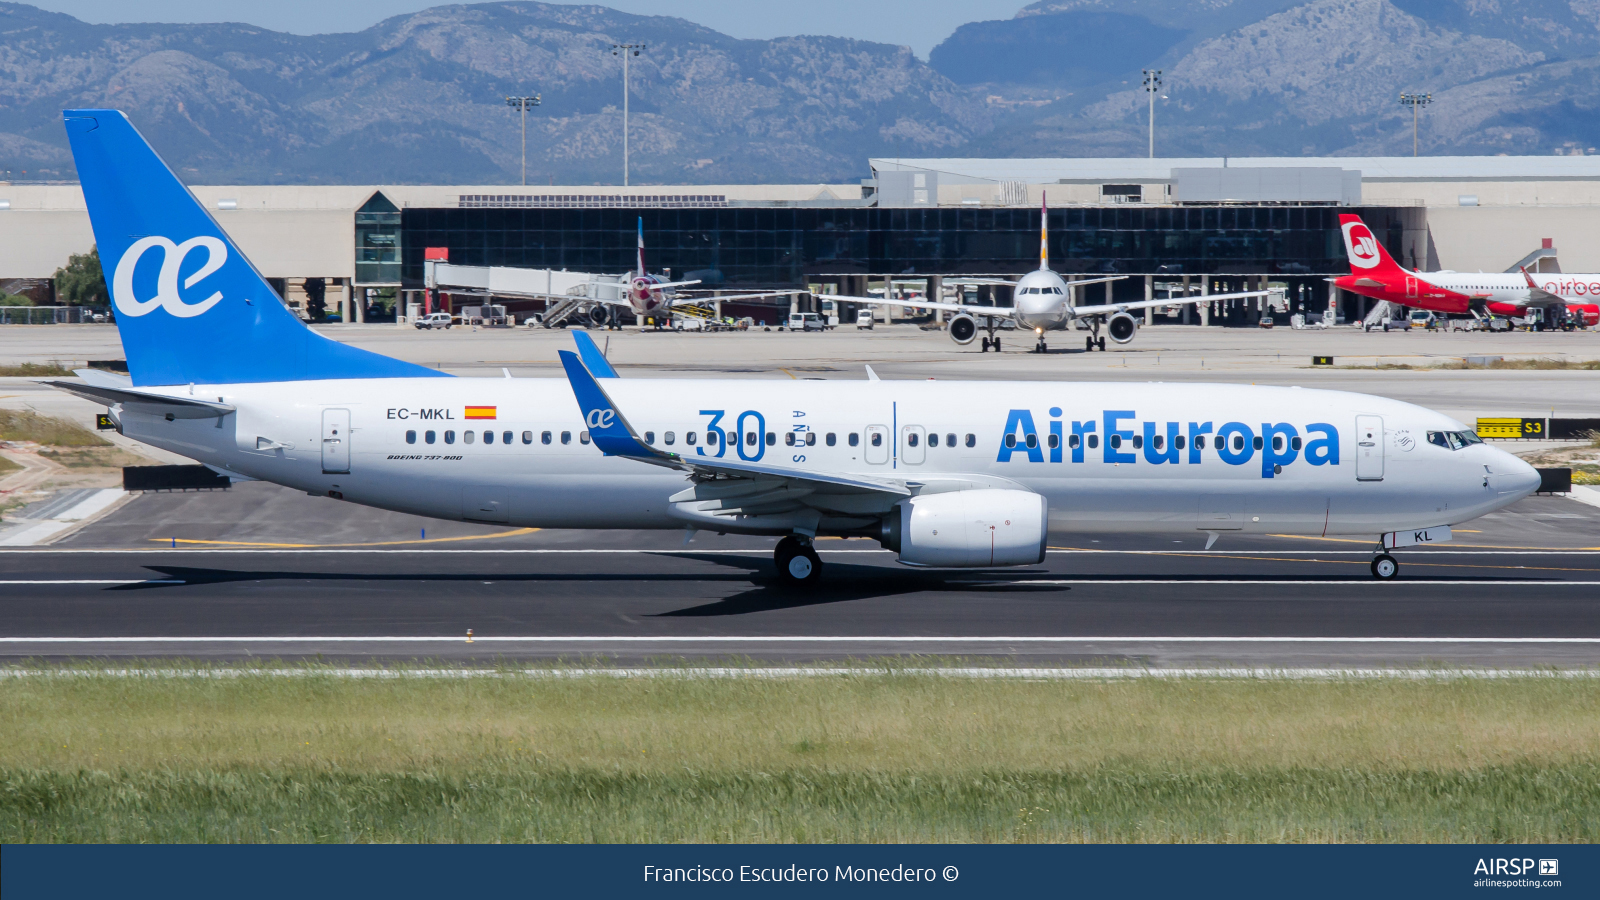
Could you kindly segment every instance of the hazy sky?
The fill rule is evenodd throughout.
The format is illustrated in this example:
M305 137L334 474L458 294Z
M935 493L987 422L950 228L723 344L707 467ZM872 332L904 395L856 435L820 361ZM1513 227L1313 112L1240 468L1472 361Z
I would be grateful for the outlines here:
M800 34L836 35L909 46L922 58L960 24L976 20L1009 18L1029 0L1004 0L988 3L958 0L811 0L801 3L784 3L768 0L611 0L600 4L635 14L677 16L740 38L764 38ZM436 0L262 0L32 0L33 5L96 23L145 22L243 22L278 31L305 34L359 31L387 17L445 4Z

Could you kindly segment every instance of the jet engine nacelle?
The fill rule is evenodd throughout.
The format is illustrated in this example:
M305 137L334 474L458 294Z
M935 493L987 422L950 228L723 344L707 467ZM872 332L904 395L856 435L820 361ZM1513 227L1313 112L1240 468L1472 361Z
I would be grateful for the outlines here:
M590 309L589 314L592 324L596 327L605 327L610 323L612 314L608 306L597 304Z
M960 345L969 344L976 338L978 327L974 318L965 314L957 314L949 321L948 328L949 335L954 342Z
M1134 337L1138 327L1137 320L1126 312L1119 312L1109 318L1107 322L1107 332L1114 342L1121 344L1129 343Z
M899 561L910 565L938 567L980 567L1030 565L1042 562L1046 552L1048 513L1045 496L1027 491L999 489L976 489L924 495L901 501L886 519L881 542L899 554Z

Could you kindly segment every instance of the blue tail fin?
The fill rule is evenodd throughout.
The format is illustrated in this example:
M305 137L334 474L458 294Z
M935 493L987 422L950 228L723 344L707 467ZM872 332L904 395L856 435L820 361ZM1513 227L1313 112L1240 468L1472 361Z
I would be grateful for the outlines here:
M572 334L577 345L579 355L586 368L597 378L618 378L617 373L589 335L580 330L574 330Z
M310 331L279 299L258 272L119 110L66 110L64 118L133 382L137 386L197 383L228 383L331 379L439 376L443 373L341 344Z

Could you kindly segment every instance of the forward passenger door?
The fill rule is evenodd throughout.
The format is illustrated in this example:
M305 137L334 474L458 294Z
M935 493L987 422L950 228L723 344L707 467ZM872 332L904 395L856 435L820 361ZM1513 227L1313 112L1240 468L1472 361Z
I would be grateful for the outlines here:
M1377 416L1356 416L1357 438L1357 453L1356 476L1358 481L1382 481L1384 476L1384 429L1382 417Z

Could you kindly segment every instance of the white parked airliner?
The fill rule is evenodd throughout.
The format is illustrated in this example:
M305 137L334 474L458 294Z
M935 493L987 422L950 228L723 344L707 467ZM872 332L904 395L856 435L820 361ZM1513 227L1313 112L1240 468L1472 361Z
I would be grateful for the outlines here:
M822 572L812 539L827 535L875 538L910 566L989 567L1039 563L1052 532L1361 535L1374 542L1373 574L1393 578L1399 567L1385 549L1450 538L1449 526L1506 506L1536 489L1538 474L1517 458L1482 443L1460 422L1409 404L1353 393L1232 385L911 382L697 381L689 392L679 380L621 379L587 337L578 332L579 354L562 353L565 379L458 378L334 342L306 328L282 303L213 219L117 110L73 110L64 118L113 298L131 376L81 371L83 381L52 384L104 402L122 434L191 458L235 479L259 479L339 500L438 518L554 528L695 529L782 537L774 557L781 580L813 584Z
M1047 201L1041 206L1041 239L1039 268L1015 280L961 278L956 283L1013 287L1013 307L945 303L939 300L883 298L827 295L828 299L875 305L936 309L956 313L946 328L952 340L961 345L971 344L980 329L976 319L984 319L987 334L980 347L984 351L1002 349L996 330L1000 322L1009 319L1036 336L1035 352L1047 351L1045 332L1072 328L1078 320L1084 320L1090 329L1084 349L1105 351L1105 338L1098 333L1103 325L1113 341L1122 345L1133 341L1139 322L1129 311L1204 302L1266 296L1268 291L1258 291L1089 305L1074 305L1072 287L1122 280L1128 276L1113 276L1067 281L1049 267Z

